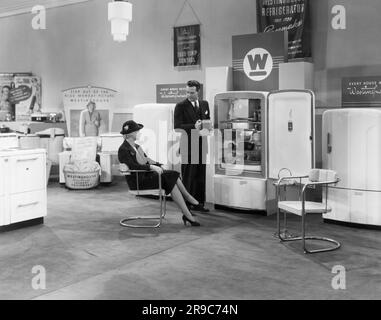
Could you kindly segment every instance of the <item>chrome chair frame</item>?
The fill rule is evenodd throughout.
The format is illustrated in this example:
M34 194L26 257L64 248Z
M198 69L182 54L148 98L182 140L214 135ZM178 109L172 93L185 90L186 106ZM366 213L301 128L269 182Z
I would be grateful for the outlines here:
M305 254L309 254L323 252L331 251L339 249L341 246L340 242L330 238L325 237L313 236L306 236L306 230L305 226L306 220L306 207L305 209L306 192L307 188L311 187L311 186L315 187L320 185L325 186L325 212L329 212L327 203L328 199L328 185L335 184L340 181L338 180L313 182L309 181L305 183L302 183L302 179L309 178L308 174L307 176L294 176L280 178L275 184L276 188L277 212L277 235L281 242L298 241L302 241L303 249ZM280 224L280 209L278 204L281 196L280 187L283 186L285 192L288 185L294 185L297 184L303 188L299 189L299 199L302 203L302 210L301 214L302 220L302 236L291 236L287 237L286 211L284 209L284 236L282 236ZM306 247L306 240L316 240L329 242L334 244L335 246L331 247L313 250L308 250ZM293 181L290 183L290 179L295 181ZM299 180L298 184L295 180Z
M161 174L158 174L158 179L159 189L149 189L150 192L154 190L159 192L158 193L160 204L160 216L133 216L124 218L120 221L120 225L125 227L138 228L157 228L161 226L162 221L165 217L166 213L166 196L163 191L162 187L162 183ZM136 173L136 180L137 190L132 190L130 188L129 192L135 194L136 191L136 196L143 195L139 189L139 173L152 172L148 170L132 170L128 169L119 169L122 176L131 175L132 173ZM136 224L128 223L128 221L132 221L135 220L157 220L156 224L140 224L142 225ZM148 191L147 189L143 191Z

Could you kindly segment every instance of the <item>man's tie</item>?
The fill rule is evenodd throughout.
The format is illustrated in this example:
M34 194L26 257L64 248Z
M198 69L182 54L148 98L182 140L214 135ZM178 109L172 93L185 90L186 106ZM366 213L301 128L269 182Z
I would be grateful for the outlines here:
M197 99L194 103L194 108L197 115L199 115L199 108L198 101Z

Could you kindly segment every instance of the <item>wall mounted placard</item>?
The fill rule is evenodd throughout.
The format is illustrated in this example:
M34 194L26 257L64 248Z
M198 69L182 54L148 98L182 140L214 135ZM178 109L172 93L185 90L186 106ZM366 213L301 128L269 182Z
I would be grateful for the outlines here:
M192 67L201 65L201 58L200 29L200 25L194 25L174 27L174 67Z
M346 77L342 79L342 107L350 108L353 107L381 107L381 76L364 76L360 77Z
M287 32L271 32L267 33L263 33L232 36L233 78L233 90L238 91L252 90L257 91L270 91L279 89L279 63L287 62Z
M181 83L177 84L157 84L156 87L156 103L177 103L185 99L186 99L186 83ZM199 94L199 98L203 100L203 87L202 83L200 89Z

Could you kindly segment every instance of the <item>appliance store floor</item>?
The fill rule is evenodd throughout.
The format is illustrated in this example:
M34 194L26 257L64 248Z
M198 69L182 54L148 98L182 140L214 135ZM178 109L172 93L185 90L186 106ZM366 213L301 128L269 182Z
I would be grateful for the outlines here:
M48 214L43 225L34 226L0 233L0 299L185 299L189 300L210 299L381 299L381 231L360 229L323 223L320 215L308 216L309 233L329 236L340 241L343 248L333 252L305 255L301 249L301 243L282 244L273 236L276 226L276 215L266 217L261 215L213 210L207 214L197 214L202 227L184 227L178 210L173 202L168 202L167 216L160 229L132 229L119 226L119 220L127 215L157 212L158 202L152 199L135 198L128 193L125 181L118 178L111 185L101 185L95 190L69 190L55 182L50 182L48 188ZM33 290L32 282L35 275L31 270L36 266L43 266L46 271L46 289ZM337 275L331 271L334 266L343 266L346 271L345 290L335 290L332 286L332 279ZM290 230L297 233L300 227L299 217L289 217Z

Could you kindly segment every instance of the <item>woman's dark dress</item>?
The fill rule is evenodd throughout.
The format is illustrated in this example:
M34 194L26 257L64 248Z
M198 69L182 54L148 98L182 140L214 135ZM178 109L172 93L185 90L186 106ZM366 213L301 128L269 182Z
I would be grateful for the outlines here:
M145 158L144 161L138 161L139 157L136 150L140 149L140 145L135 144L136 151L130 144L130 143L125 140L119 148L118 152L118 156L119 162L127 165L130 170L150 170L150 165L160 165L160 164L147 157L145 153L143 152ZM159 189L158 180L158 173L154 171L144 172L138 173L139 186L139 190L155 189ZM167 195L171 192L176 182L180 175L179 172L171 170L164 170L161 176L162 183L162 187ZM126 176L126 180L128 185L131 190L137 190L136 181L136 172Z

